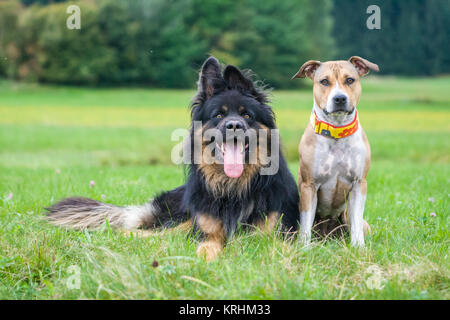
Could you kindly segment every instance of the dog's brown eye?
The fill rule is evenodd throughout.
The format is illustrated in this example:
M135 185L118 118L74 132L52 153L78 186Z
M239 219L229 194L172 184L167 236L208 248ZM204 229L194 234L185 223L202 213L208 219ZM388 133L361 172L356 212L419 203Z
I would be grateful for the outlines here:
M246 119L250 119L252 117L247 113L246 113L242 115L244 116L243 117Z
M354 83L355 80L352 78L347 78L346 81L347 84L349 85L353 83Z
M320 81L321 84L325 86L328 86L329 85L329 81L326 79L324 79Z
M216 118L220 118L219 119L223 118L223 114L220 113L216 115Z

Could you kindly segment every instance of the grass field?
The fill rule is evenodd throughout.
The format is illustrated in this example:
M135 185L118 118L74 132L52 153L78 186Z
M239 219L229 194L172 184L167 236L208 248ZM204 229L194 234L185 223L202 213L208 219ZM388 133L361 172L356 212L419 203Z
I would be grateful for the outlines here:
M105 225L101 231L93 232L68 231L50 226L43 219L44 207L65 196L80 195L120 205L143 203L159 192L180 185L184 178L183 168L170 163L170 150L177 143L169 138L175 128L187 128L189 121L188 105L194 91L131 89L91 89L41 86L0 82L0 299L136 299L450 299L449 221L450 175L450 77L430 79L365 78L359 109L360 120L367 133L372 149L372 164L368 179L369 187L365 215L373 230L364 249L351 248L347 241L316 242L307 249L292 241L285 241L276 234L265 236L258 233L238 233L228 244L220 258L208 264L194 255L197 243L182 234L171 231L146 239L127 237ZM311 110L312 95L309 87L299 91L274 91L272 100L285 151L294 176L297 170L297 146ZM76 271L80 271L80 289L69 287Z

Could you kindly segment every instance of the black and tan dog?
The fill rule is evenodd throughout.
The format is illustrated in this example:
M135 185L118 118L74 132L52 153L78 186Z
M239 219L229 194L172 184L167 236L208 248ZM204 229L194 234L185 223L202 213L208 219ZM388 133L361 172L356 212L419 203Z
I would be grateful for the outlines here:
M190 134L192 156L185 185L161 194L143 206L119 207L84 198L67 198L48 208L48 219L56 225L79 228L97 228L108 218L110 226L127 230L165 228L184 226L203 237L197 252L199 256L204 256L208 261L213 259L221 252L226 241L235 231L238 225L254 225L265 230L272 230L280 219L283 228L293 231L297 229L299 213L298 205L299 199L297 186L279 149L279 145L273 150L273 142L268 134L268 144L254 143L249 145L249 131L255 132L257 137L276 128L272 109L268 104L267 95L236 67L229 65L222 71L218 62L213 56L205 61L200 74L197 94L192 105L192 124ZM244 133L244 138L235 137L219 139L204 134L211 128L225 135L240 132ZM263 175L261 169L271 165L263 157L277 161L276 171ZM194 143L201 136L201 148L202 154L199 162L194 161L197 156ZM254 154L258 155L253 163L249 160ZM214 152L208 152L207 148L212 145ZM193 125L197 122L201 123L200 128ZM265 152L266 156L259 156Z

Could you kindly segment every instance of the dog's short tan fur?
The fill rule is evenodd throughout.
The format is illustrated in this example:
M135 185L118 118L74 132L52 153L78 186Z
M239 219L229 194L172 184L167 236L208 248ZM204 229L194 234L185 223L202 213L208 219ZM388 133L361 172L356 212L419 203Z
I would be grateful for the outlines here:
M357 131L353 134L344 138L336 139L316 134L311 123L309 123L302 137L299 147L300 159L299 178L301 222L301 237L305 243L309 243L314 222L318 223L318 233L326 236L331 232L342 228L338 225L350 226L351 241L353 245L364 245L364 234L370 231L370 226L362 219L367 191L366 177L370 166L370 145L360 124ZM370 69L378 71L378 66L360 57L352 57L347 61L331 61L322 63L318 61L309 61L304 64L293 78L303 78L307 76L313 80L314 84L313 90L314 104L313 110L319 119L335 126L344 126L352 122L356 115L356 107L359 101L361 93L360 77L366 75Z

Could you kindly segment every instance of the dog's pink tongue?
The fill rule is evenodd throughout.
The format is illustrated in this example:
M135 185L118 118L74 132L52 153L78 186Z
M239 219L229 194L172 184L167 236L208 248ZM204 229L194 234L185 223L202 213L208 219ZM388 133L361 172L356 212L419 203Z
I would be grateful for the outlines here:
M240 152L238 145L234 143L226 143L224 146L224 171L227 176L231 178L237 178L241 176L243 172L243 158L244 154Z

